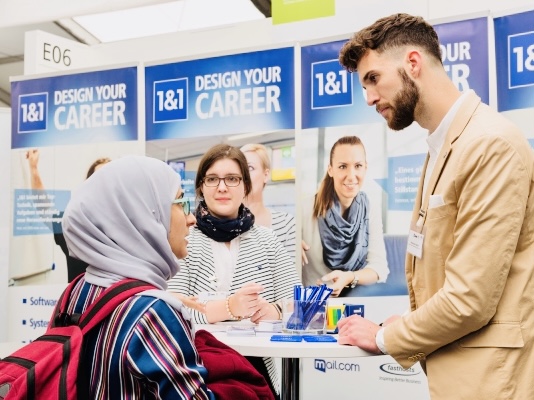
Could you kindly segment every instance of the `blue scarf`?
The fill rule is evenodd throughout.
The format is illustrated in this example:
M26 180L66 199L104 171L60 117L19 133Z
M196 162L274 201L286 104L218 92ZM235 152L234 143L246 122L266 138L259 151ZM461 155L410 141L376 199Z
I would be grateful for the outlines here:
M210 238L218 242L229 242L236 237L243 233L248 231L254 224L255 218L249 209L242 204L240 205L237 218L233 219L220 219L214 216L210 213L204 200L201 200L196 210L195 215L197 221L196 225L200 230L203 233Z
M346 221L341 214L341 207L337 196L334 196L333 206L326 212L326 218L318 217L318 223L320 236L323 248L323 260L329 268L335 270L354 271L362 269L367 263L367 259L369 238L369 200L367 195L363 192L359 192L346 212L347 217Z

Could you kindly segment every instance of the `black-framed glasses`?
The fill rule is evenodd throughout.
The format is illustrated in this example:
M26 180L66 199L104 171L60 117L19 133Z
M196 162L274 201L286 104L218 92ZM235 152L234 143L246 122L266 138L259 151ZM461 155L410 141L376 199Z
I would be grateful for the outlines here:
M184 213L186 216L190 214L191 208L191 203L190 198L186 197L182 197L172 201L172 204L180 204L183 209Z
M204 176L203 183L208 187L215 187L219 186L221 180L223 180L226 186L229 187L234 187L238 186L243 179L241 176L231 175L226 176L222 178L214 175Z

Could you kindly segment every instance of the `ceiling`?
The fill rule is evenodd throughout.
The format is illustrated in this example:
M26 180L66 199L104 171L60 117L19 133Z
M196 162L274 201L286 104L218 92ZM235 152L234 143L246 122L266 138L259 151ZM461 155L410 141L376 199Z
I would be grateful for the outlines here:
M98 33L89 30L95 28L93 20L93 28L88 24L86 29L79 24L84 18L59 18L61 19L23 25L0 27L0 107L10 107L11 102L10 97L11 86L10 81L10 76L19 76L24 74L24 38L27 31L39 30L82 43L87 44L94 44L109 41L105 39L98 39ZM229 21L236 22L236 15L246 8L247 16L242 16L243 20L258 18L270 17L270 0L177 0L173 1L179 4L184 13L176 17L185 28L194 29L197 20L201 24L222 25ZM127 17L116 15L120 22L126 22ZM209 1L216 1L208 10L205 5ZM255 15L250 16L250 7L252 3ZM174 31L185 30L176 25ZM99 26L109 25L109 22L102 22ZM7 5L2 12L10 12ZM212 9L212 20L208 17ZM144 35L149 36L150 32L143 32ZM221 9L221 4L225 4L225 8ZM7 20L8 15L2 17Z

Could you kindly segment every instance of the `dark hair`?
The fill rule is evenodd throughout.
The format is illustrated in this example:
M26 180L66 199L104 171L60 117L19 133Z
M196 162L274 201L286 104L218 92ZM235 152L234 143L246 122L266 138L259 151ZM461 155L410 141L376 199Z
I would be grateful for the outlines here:
M333 178L329 176L328 172L326 172L315 197L313 213L313 217L316 218L320 216L325 218L327 210L331 208L333 203L335 190L334 185ZM365 153L365 148L360 138L356 136L344 136L337 140L332 147L330 151L329 165L332 165L332 160L336 147L341 145L362 146Z
M246 158L242 152L238 148L225 144L219 144L210 148L203 156L199 164L195 180L195 193L198 198L202 198L202 189L201 189L206 172L216 161L227 158L233 160L238 164L242 174L245 192L245 197L252 191L252 184Z
M87 172L86 179L88 179L95 171L97 167L103 164L105 164L111 161L111 160L112 159L104 157L106 158L100 158L94 161L89 168Z
M442 65L441 53L438 36L434 28L421 17L400 13L379 19L371 25L355 33L351 39L344 44L339 54L339 63L351 72L356 72L359 63L369 50L374 50L380 54L387 50L406 45L414 45L422 48L438 62Z

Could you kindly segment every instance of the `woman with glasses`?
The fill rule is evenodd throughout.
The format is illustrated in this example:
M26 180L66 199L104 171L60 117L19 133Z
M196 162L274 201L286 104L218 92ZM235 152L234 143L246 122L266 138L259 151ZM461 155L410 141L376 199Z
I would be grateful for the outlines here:
M183 304L167 292L167 282L179 269L177 258L185 258L188 252L186 238L196 219L188 213L189 203L183 197L179 176L165 162L144 156L127 156L109 163L103 172L97 172L74 192L63 217L63 230L70 254L88 264L85 276L77 282L69 301L69 313L81 313L108 287L119 280L131 278L152 284L156 289L127 299L102 323L84 338L84 343L92 353L84 359L86 370L91 372L88 378L89 398L96 399L215 399L214 395L206 385L208 374L196 350L190 317Z
M180 272L169 281L169 290L176 293L191 309L192 317L195 322L202 324L231 320L249 319L253 322L281 319L281 312L277 302L284 298L293 297L293 287L300 284L294 262L271 229L255 224L255 217L243 203L245 197L250 193L252 186L246 158L239 149L225 144L220 144L210 148L200 161L195 181L196 195L200 200L195 213L197 224L190 228L188 249L190 254L182 260ZM258 370L270 378L271 383L278 382L273 359L265 359L261 362L253 358L249 358ZM277 384L273 384L273 391L277 391Z

